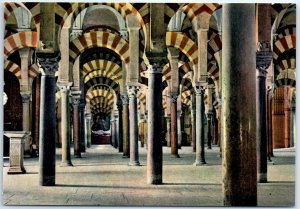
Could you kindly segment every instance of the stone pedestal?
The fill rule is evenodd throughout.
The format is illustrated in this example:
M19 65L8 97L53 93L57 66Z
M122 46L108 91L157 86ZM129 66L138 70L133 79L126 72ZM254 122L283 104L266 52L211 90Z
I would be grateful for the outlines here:
M222 107L222 144L223 148L222 169L223 182L222 180L223 202L224 206L257 206L257 170L256 147L256 106L255 81L256 77L255 72L256 67L255 16L255 4L224 4L222 16L223 20L222 29Z
M40 141L39 152L39 182L41 186L55 186L55 163L56 151L55 147L56 125L56 107L55 103L56 81L55 73L58 68L58 64L61 56L57 53L36 53L37 59L38 64L42 71L41 84L40 111L40 132L39 137Z
M11 139L10 140L9 167L8 174L22 174L26 173L26 171L23 163L24 153L24 141L25 137L29 135L31 133L22 131L18 132L17 131L13 132L8 131L10 132L5 131L4 134L6 136Z
M132 166L138 166L140 165L139 160L138 141L138 129L137 110L137 93L140 87L136 85L128 85L127 88L129 99L129 114L130 122L129 124L130 130L129 134L130 138L130 160L129 165Z

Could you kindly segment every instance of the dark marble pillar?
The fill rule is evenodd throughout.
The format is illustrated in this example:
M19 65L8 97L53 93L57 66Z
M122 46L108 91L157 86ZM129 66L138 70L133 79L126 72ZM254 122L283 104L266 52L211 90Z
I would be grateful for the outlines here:
M178 153L178 145L177 122L177 97L178 97L177 93L170 93L170 100L171 104L170 104L171 122L171 157L176 157L176 158L180 157Z
M167 116L165 117L166 121L166 136L167 146L170 147L171 145L171 132L170 134L171 130L171 121L170 116Z
M222 160L223 178L223 200L224 206L257 206L257 170L256 147L256 106L255 81L256 58L255 25L255 4L224 4L222 14L223 21L222 26L222 94L222 134L223 156Z
M162 140L162 79L162 67L157 62L152 65L148 66L148 73L149 77L148 80L148 93L147 97L148 105L148 139L147 146L148 144L147 155L147 184L162 184Z
M199 86L198 85L195 89L196 105L196 159L194 165L197 166L203 165L206 164L205 158L204 143L204 91L203 87Z
M128 158L129 156L129 113L128 106L129 102L128 95L126 94L121 94L122 104L122 132L123 138L123 156L124 158Z
M138 141L138 129L137 110L137 94L140 87L136 85L128 85L127 88L129 99L129 115L130 121L129 125L130 149L130 160L129 165L132 166L138 166L140 165L139 160Z
M193 152L196 152L196 112L195 108L196 110L195 103L195 96L193 93L192 102L191 117L191 121L192 135L191 133L192 139L192 144Z
M80 138L80 152L86 152L86 148L85 135L85 104L82 100L79 106L80 116L80 118L79 116L80 120L79 124Z
M74 157L77 158L81 158L80 141L80 137L79 122L80 124L79 118L79 114L80 96L81 92L79 91L74 91L76 92L72 92L72 96L73 114L73 134L74 152Z
M40 111L40 132L39 137L40 141L39 145L39 184L42 186L55 186L55 157L56 153L55 146L56 122L56 107L55 102L56 82L55 73L58 68L58 64L60 59L60 53L36 53L37 62L42 71L41 84Z
M208 112L207 115L207 145L208 149L212 149L212 136L211 132L212 126L212 114L213 114L212 112Z
M118 131L119 139L118 144L119 152L123 152L123 133L122 129L123 125L122 110L122 103L118 104Z
M257 106L256 115L256 129L257 151L257 181L261 183L267 183L267 131L266 108L266 78L267 70L272 60L272 53L268 51L261 47L257 53L256 56L257 79L256 84L256 108ZM263 44L259 45L263 47Z

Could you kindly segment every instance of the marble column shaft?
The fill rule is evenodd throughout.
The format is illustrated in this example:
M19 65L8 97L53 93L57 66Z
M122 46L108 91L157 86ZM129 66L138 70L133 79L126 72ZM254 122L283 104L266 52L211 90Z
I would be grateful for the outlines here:
M61 148L62 156L62 160L60 165L63 166L72 166L70 150L70 137L71 139L70 132L70 128L69 130L70 124L70 120L69 101L69 91L70 85L59 85L60 90L61 94L61 130L62 150Z
M257 109L256 114L256 130L257 150L257 181L261 183L266 183L267 181L267 134L266 107L266 70L268 69L258 69L258 73L257 77L256 88L257 93L256 104Z
M23 131L30 131L30 101L31 93L29 92L21 92L22 102L22 127ZM30 137L28 136L26 136L24 140L24 145L25 143L24 150L24 154L26 155L30 154L31 149L30 146L31 146Z
M85 113L85 122L86 124L85 129L85 133L87 145L87 148L90 148L91 146L91 121L92 116L91 113Z
M196 152L196 112L194 108L196 107L192 107L191 112L191 121L192 135L191 133L192 138L191 143L192 141L193 152Z
M129 126L130 128L129 133L130 139L130 160L129 165L132 166L138 166L140 165L139 160L138 141L138 127L137 108L137 93L140 87L138 86L132 85L128 85L127 88L129 100L129 115L130 121Z
M80 94L72 94L72 98L73 112L73 134L74 152L74 157L77 158L81 158L80 141L80 137L79 122L79 110L80 98Z
M171 106L170 104L171 122L171 156L174 157L179 157L178 152L178 136L177 131L178 133L177 126L177 94L173 93L171 94L170 92L170 98Z
M122 111L122 105L118 105L118 137L119 135L118 140L119 138L118 143L119 152L123 152L123 133L122 128L123 124Z
M79 105L80 123L79 121L80 141L80 152L86 152L86 148L85 135L85 103L81 102Z
M58 67L58 63L60 58L60 55L56 53L51 54L37 53L37 60L38 64L42 71L41 84L40 111L40 132L39 137L40 141L39 152L39 184L42 186L55 186L55 159L56 151L55 146L56 124L56 107L55 102L56 82L55 73Z
M165 117L166 121L166 136L167 146L170 147L171 145L171 132L170 134L171 130L171 121L170 116L167 116Z
M147 184L162 184L163 165L162 158L163 158L162 151L162 67L158 64L154 64L148 67L149 78L148 83L148 93L147 97L148 105L148 126L147 157Z
M198 87L195 89L196 105L196 159L194 165L197 166L206 164L205 158L204 143L204 134L205 136L204 129L204 90L202 87Z
M177 116L177 124L178 140L178 148L181 149L182 141L182 133L181 120L182 116L181 111L178 111Z
M223 195L223 202L224 206L257 206L257 170L256 147L256 95L255 90L256 76L255 72L256 67L255 16L255 4L223 4L222 15L222 97L222 140L223 148L222 169L223 179L222 183ZM246 56L240 56L246 53Z
M210 111L207 115L207 145L208 149L212 149L212 136L211 132L212 124L212 114Z
M123 134L122 132L123 140L123 157L129 157L129 143L130 145L129 140L130 140L129 135L129 111L128 106L129 102L128 95L126 94L121 94L122 104L122 128Z

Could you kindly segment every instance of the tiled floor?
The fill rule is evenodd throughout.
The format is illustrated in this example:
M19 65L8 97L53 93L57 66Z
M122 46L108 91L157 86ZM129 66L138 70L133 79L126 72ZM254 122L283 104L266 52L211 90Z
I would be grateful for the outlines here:
M214 146L212 150L206 150L206 160L208 164L206 166L196 167L192 165L195 159L195 153L193 153L191 147L183 147L179 151L181 158L176 159L169 156L170 150L166 146L164 149L163 185L153 186L146 184L146 148L139 149L141 166L137 167L132 167L128 166L129 158L122 158L122 153L120 153L110 145L98 145L88 149L81 159L72 159L74 167L60 167L60 149L57 149L56 186L52 187L42 187L38 185L38 158L25 159L25 167L28 174L18 175L7 175L8 166L8 161L4 161L3 178L3 192L2 201L4 205L80 205L133 206L137 205L142 206L222 206L222 188L221 159L219 156L219 148ZM273 163L268 165L268 177L269 183L263 184L258 184L258 206L293 206L295 203L295 149L274 150L274 154Z

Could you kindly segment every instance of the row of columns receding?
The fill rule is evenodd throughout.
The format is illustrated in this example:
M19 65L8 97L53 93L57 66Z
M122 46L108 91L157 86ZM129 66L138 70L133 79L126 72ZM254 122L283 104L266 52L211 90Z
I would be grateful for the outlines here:
M257 171L259 171L259 178L263 182L266 177L265 167L256 166L265 160L266 156L260 154L261 152L267 153L264 146L256 145L256 139L260 139L257 143L263 143L264 133L260 136L256 136L256 128L265 128L261 125L257 126L265 118L256 117L256 108L263 104L258 100L259 105L254 104L256 100L255 83L255 70L256 66L255 59L255 10L254 5L235 5L229 4L223 6L223 39L222 76L222 134L224 154L223 161L223 183L224 205L245 205L249 206L257 204ZM40 137L39 181L41 186L50 186L55 185L55 94L56 82L55 75L60 57L59 53L37 53L37 60L39 65L43 70L41 79L40 116ZM153 64L149 69L148 92L149 101L148 116L147 183L152 184L161 184L163 179L162 172L162 145L161 134L162 96L161 85L162 77L161 66ZM139 165L138 146L137 99L138 85L128 85L127 94L121 95L122 105L119 112L122 117L115 126L119 131L122 126L122 138L123 146L119 146L119 151L123 151L123 156L130 158L129 165ZM196 140L193 144L196 155L195 165L205 164L204 147L204 87L198 86L195 90L195 109L192 108L193 135ZM80 105L80 93L72 91L73 117L74 157L80 157L80 153L84 151L85 145L81 146L79 140L84 132L79 130L79 123L84 124L84 117L86 121L87 146L90 146L91 113L84 114L83 109ZM70 150L70 126L68 104L68 98L71 84L59 82L58 85L61 91L62 117L62 166L72 166ZM170 130L171 152L173 156L178 157L177 98L177 94L170 94L171 104L171 111L170 126L167 122L167 129ZM23 93L23 118L28 118L29 109L26 93ZM258 78L258 86L265 86L264 77L260 74ZM261 117L266 114L263 109L257 109ZM260 99L266 94L262 91L258 93ZM246 51L248 56L239 56ZM255 151L259 146L259 156ZM257 161L256 156L258 156L261 161ZM27 127L24 122L23 129Z

